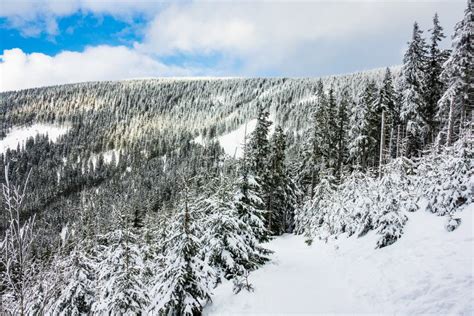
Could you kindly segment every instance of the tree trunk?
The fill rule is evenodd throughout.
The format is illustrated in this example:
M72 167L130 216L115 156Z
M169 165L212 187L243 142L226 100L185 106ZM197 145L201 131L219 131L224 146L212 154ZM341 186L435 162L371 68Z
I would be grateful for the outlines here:
M455 119L454 118L454 96L452 96L450 104L450 107L448 121L448 127L446 143L447 146L451 146L453 140L454 124Z
M383 156L384 149L385 135L385 111L382 111L381 124L380 143L379 163L379 176L380 178L382 174Z
M400 155L400 148L401 132L401 127L399 123L397 126L397 132L396 149L396 157L397 159Z

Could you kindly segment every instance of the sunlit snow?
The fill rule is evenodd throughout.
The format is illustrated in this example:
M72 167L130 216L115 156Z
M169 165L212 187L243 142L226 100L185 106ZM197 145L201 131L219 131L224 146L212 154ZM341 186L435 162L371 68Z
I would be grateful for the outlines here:
M260 315L285 314L362 314L445 315L449 314L470 315L474 314L474 295L473 262L474 254L473 221L474 204L459 214L462 219L462 224L456 231L448 232L444 226L446 217L438 217L421 210L417 212L409 214L409 220L402 238L391 246L374 250L377 237L373 231L365 237L343 237L328 242L316 241L310 246L305 245L303 236L287 235L278 237L269 243L268 247L273 250L272 261L250 275L250 281L256 290L252 293L244 291L233 295L231 282L226 282L215 289L212 301L205 309L205 315L227 315L231 314Z

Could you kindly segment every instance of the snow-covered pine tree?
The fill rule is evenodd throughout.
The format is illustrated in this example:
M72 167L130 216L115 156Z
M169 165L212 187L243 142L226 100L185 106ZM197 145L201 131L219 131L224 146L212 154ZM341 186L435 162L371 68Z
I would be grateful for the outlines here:
M91 255L90 241L81 241L73 248L71 252L57 259L61 261L56 264L61 272L64 285L59 294L50 305L48 313L55 315L66 315L77 316L91 313L91 307L95 297L95 289L96 261Z
M211 297L211 287L214 283L214 271L202 257L203 246L201 243L200 236L202 228L198 227L197 213L203 210L197 210L189 200L188 191L186 187L184 194L184 200L173 220L170 236L167 241L164 270L155 276L150 296L151 300L148 310L149 314L170 315L198 315L202 312L203 304Z
M378 188L376 199L377 212L374 221L377 228L377 232L380 236L376 244L376 248L382 248L390 245L397 241L402 235L404 226L408 220L408 217L406 216L401 208L396 192L396 185L392 178L392 174L387 174L382 178Z
M306 227L297 228L297 230L303 231L308 244L311 244L313 238L317 238L326 240L333 232L332 224L329 219L330 214L333 207L333 199L335 192L335 180L333 176L329 175L325 175L315 188L315 194L313 199L307 202L305 206L307 209L302 211L310 218L306 224Z
M240 219L232 202L232 196L225 185L221 185L215 194L208 198L204 199L199 203L205 213L203 225L207 228L204 234L205 255L209 258L209 262L216 270L216 280L219 284L221 277L228 279L233 279L236 292L246 285L248 290L250 285L246 282L242 283L243 279L247 278L249 272L259 267L262 263L262 254L257 240L253 234L251 227Z
M473 3L469 0L465 12L463 20L456 24L454 34L452 37L452 51L448 59L445 63L441 76L447 87L441 98L438 102L438 110L437 117L441 122L441 129L438 138L438 143L444 144L451 146L459 137L463 128L466 127L466 122L472 122L472 112L474 105L474 60L474 33L473 35L474 24Z
M370 147L373 142L370 135L370 113L371 105L375 101L374 96L374 90L369 87L373 87L372 83L367 83L366 87L359 97L357 102L354 103L351 108L351 113L349 121L350 128L348 134L349 140L348 144L349 156L349 161L353 168L358 169L365 170L368 162L368 155Z
M250 171L255 164L251 162L254 159L251 147L247 146L247 142L244 145L244 157L239 162L239 172L241 175L237 180L235 184L234 205L237 211L239 218L251 228L254 236L260 242L264 242L269 240L269 232L265 225L265 216L266 212L265 207L260 180L259 178L254 176ZM268 160L268 155L264 157ZM264 173L269 173L266 169Z
M265 219L267 226L269 223L270 210L271 204L271 187L269 170L268 166L269 162L270 147L269 140L269 129L272 123L269 119L269 112L261 105L259 105L258 112L257 123L255 129L251 134L245 148L249 174L254 175L258 180L259 184L259 188L266 212L265 213Z
M392 75L389 68L386 68L385 74L379 94L378 107L379 111L381 111L379 126L385 125L386 130L380 130L379 135L379 146L388 143L388 148L383 147L378 151L382 154L379 158L379 164L385 162L385 156L394 157L396 142L396 128L400 121L398 110L396 104L396 98L393 84ZM388 142L386 142L382 135L388 135ZM384 119L382 123L382 115Z
M421 181L421 186L423 190L423 195L428 199L429 203L427 209L433 213L441 216L452 214L473 201L472 195L473 189L470 180L473 175L474 165L472 146L472 140L469 140L468 131L465 135L450 147L446 148L443 152L439 153L434 152L422 160L419 168L419 172L422 176Z
M269 159L270 185L270 192L268 222L268 227L273 234L280 235L283 233L292 231L294 219L294 212L298 198L298 190L289 176L285 161L286 141L286 136L279 125L275 130L270 141L271 152Z
M347 161L348 151L347 147L348 119L348 108L351 103L351 99L349 94L348 87L344 87L341 95L341 99L337 107L336 121L335 142L336 147L335 154L335 176L339 181L342 177L343 167Z
M95 313L114 315L133 314L140 314L145 310L148 303L148 298L143 279L143 274L144 268L141 247L141 237L135 227L133 227L133 215L128 207L123 206L119 209L113 206L113 218L115 222L111 231L99 237L99 244L96 252L101 254L100 261L97 267L98 272L97 279L97 298L92 307L92 312Z
M340 233L346 232L350 235L357 234L357 236L362 236L372 229L373 229L373 213L371 194L371 189L373 189L372 179L359 170L355 170L340 184L338 192L344 212L339 214L345 216L339 221Z
M319 80L316 87L316 93L317 103L312 107L310 127L306 130L306 138L304 141L298 168L298 183L303 187L308 200L314 196L314 189L319 180L319 173L324 169L323 164L323 158L322 153L327 151L328 143L326 141L325 127L328 121L326 120L325 111L327 104L327 99L324 90L323 81Z
M239 218L245 223L250 226L254 237L260 242L264 242L269 240L269 233L264 222L264 216L265 212L263 208L263 201L259 194L259 184L255 178L251 175L245 173L237 180L233 203Z
M338 110L336 97L334 87L332 84L328 93L328 101L325 108L323 108L323 118L325 121L323 126L324 128L324 136L325 134L324 144L326 144L322 151L326 168L331 171L333 176L337 173L337 147L333 145L338 143L336 130L331 122L335 120Z
M437 112L438 106L437 104L443 93L445 87L443 82L441 79L441 74L443 69L443 65L447 58L449 53L438 46L445 36L443 33L443 29L439 23L438 13L436 13L433 18L433 27L430 29L431 33L427 62L426 75L426 84L425 99L423 111L423 114L428 124L429 130L425 143L432 143L435 137L438 123L435 117Z
M425 81L426 77L425 73L426 69L426 44L421 31L416 21L413 27L413 34L407 50L404 56L401 74L401 87L402 93L401 100L402 104L400 116L406 127L406 137L404 154L409 157L414 156L419 156L424 143L425 137L428 131L428 126L423 114L425 89L426 85Z

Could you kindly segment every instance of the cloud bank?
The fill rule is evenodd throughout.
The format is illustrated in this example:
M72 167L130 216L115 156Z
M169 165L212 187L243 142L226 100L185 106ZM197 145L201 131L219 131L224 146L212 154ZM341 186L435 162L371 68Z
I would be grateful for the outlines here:
M13 49L4 51L0 65L0 91L16 90L20 89L77 82L105 80L116 80L130 78L150 77L158 75L167 76L173 75L184 76L196 75L192 69L185 69L165 65L154 59L123 46L99 46L87 48L82 52L74 52L66 51L54 56L50 56L40 53L25 54L21 49Z
M455 23L461 19L465 5L464 0L433 1L306 1L258 2L201 1L160 3L149 1L38 0L34 2L21 0L5 0L0 15L7 18L11 27L17 27L27 36L44 32L50 34L61 32L56 22L56 18L79 12L101 15L111 15L124 21L136 14L147 15L149 21L142 30L143 40L135 43L131 47L117 46L105 46L89 47L80 52L63 52L53 56L38 53L26 54L20 49L4 50L0 66L0 91L47 85L92 80L110 80L134 77L197 75L258 76L266 75L289 76L312 76L355 71L398 64L411 34L412 23L417 20L425 31L430 28L432 15L438 12L448 38ZM209 65L199 65L201 59L214 61Z

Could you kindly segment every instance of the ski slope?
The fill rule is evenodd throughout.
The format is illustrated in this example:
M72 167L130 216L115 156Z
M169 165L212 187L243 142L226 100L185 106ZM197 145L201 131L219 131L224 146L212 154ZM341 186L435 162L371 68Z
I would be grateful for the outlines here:
M228 315L243 314L247 315L292 314L300 313L311 314L317 313L332 314L399 314L408 315L419 314L442 315L450 314L463 315L474 315L473 246L474 204L459 214L463 224L454 232L447 232L444 227L445 219L422 211L410 214L403 238L391 246L375 250L376 236L373 231L363 238L350 237L326 242L316 241L310 246L305 245L303 236L287 235L274 239L267 246L274 251L271 262L250 275L250 280L256 290L252 293L244 291L233 295L231 282L226 282L215 289L212 301L205 308L204 315Z

